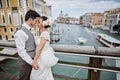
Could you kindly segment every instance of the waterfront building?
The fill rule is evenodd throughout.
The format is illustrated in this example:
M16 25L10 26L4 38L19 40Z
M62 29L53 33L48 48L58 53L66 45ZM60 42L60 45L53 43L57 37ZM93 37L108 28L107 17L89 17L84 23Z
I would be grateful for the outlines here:
M78 18L70 17L64 18L62 17L58 17L57 20L57 22L61 23L74 24L79 24L79 19Z
M74 17L69 17L67 13L65 14L63 14L62 10L59 15L60 16L58 16L56 21L59 23L63 23L72 24L79 24L79 19Z
M107 15L109 12L110 11L106 11L103 13L102 24L104 26L108 25L107 24Z
M69 17L67 18L69 22L67 23L72 24L79 24L79 19L74 17Z
M87 14L83 15L83 26L87 26L95 28L96 27L101 27L102 23L102 21L103 13L85 13Z
M66 19L62 11L60 11L59 16L57 18L57 22L64 23L65 23Z
M24 22L24 16L28 9L33 9L39 13L40 15L51 16L51 6L46 6L46 2L43 0L0 0L0 40L14 40L14 34L22 23ZM36 33L34 34L39 34L39 30L36 28L34 32Z
M91 19L92 15L91 17L92 13L87 13L82 16L83 18L83 26L91 26Z
M33 4L33 7L31 7L41 15L44 16L52 16L51 11L51 6L50 5L46 5L46 4L45 0L32 0Z
M43 0L34 0L32 1L33 3L32 8L40 14L40 15L45 16L52 16L51 10L51 6L50 5L46 5L46 2Z
M52 9L52 6L48 5L45 7L45 10L46 16L51 17L52 17L52 11L51 13Z
M91 21L91 25L93 28L98 27L102 27L102 21L103 13L92 13Z
M116 8L118 9L113 9L109 10L109 12L107 16L107 26L109 26L110 33L111 31L112 33L116 31L113 31L114 24L115 25L116 25L120 23L120 8Z
M10 40L14 39L14 34L18 28L18 26L22 24L24 20L24 15L27 10L28 9L32 7L31 4L32 6L32 1L30 0L22 0L24 1L20 0L0 0L0 40Z

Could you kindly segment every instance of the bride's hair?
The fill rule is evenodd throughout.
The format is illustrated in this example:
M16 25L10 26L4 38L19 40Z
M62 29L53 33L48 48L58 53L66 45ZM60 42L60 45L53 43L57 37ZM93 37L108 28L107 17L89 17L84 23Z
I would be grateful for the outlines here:
M41 16L42 20L43 19L42 23L45 27L46 28L50 27L50 23L47 17L45 16Z

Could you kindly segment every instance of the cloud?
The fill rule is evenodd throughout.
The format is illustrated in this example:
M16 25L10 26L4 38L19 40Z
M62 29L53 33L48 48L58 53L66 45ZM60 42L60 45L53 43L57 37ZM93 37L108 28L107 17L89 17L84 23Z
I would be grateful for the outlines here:
M120 8L120 0L46 0L47 4L50 4L52 7L52 11L54 12L52 12L55 17L56 14L60 14L58 13L62 10L66 12L64 13L74 14L72 15L77 15L77 16L82 14L85 13L83 14L90 12L103 12L107 10L118 8ZM67 12L68 11L70 12Z
M64 8L73 8L71 9L78 8L85 8L83 9L88 8L97 8L95 9L100 8L116 8L120 6L120 3L119 3L114 0L46 0L48 4L54 5L53 6L54 9L61 8L61 9Z
M91 2L95 2L104 1L109 1L120 2L120 0L91 0Z
M48 4L50 4L54 6L56 7L54 8L77 8L83 4L83 5L88 1L90 0L84 0L86 1L82 0L83 1L77 0L46 0Z
M120 3L119 3L112 1L100 1L98 2L92 2L88 3L90 9L91 8L97 8L95 9L100 8L107 8L105 9L118 8L120 5Z

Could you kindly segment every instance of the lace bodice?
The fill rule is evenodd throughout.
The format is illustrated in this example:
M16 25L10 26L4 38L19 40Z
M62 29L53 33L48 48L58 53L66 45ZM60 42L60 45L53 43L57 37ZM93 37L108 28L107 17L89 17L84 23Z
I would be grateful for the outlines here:
M40 37L35 40L36 46L38 47L40 43L41 37L43 37L48 40L45 45L44 49L48 48L49 46L50 48L50 36L49 32L45 31L41 33Z

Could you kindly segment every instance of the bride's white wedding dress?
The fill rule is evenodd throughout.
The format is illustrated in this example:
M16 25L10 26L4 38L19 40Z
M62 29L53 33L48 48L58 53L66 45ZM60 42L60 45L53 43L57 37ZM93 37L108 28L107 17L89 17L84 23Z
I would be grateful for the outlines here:
M49 32L45 31L43 33L42 31L40 38L36 40L36 43L37 47L40 43L41 36L42 37L43 37L48 40L45 45L43 49L37 62L38 62L39 68L39 70L36 70L32 69L30 77L30 80L54 80L51 70L51 67L57 64L58 60L58 59L54 54L54 50L51 48L50 43L50 36Z

